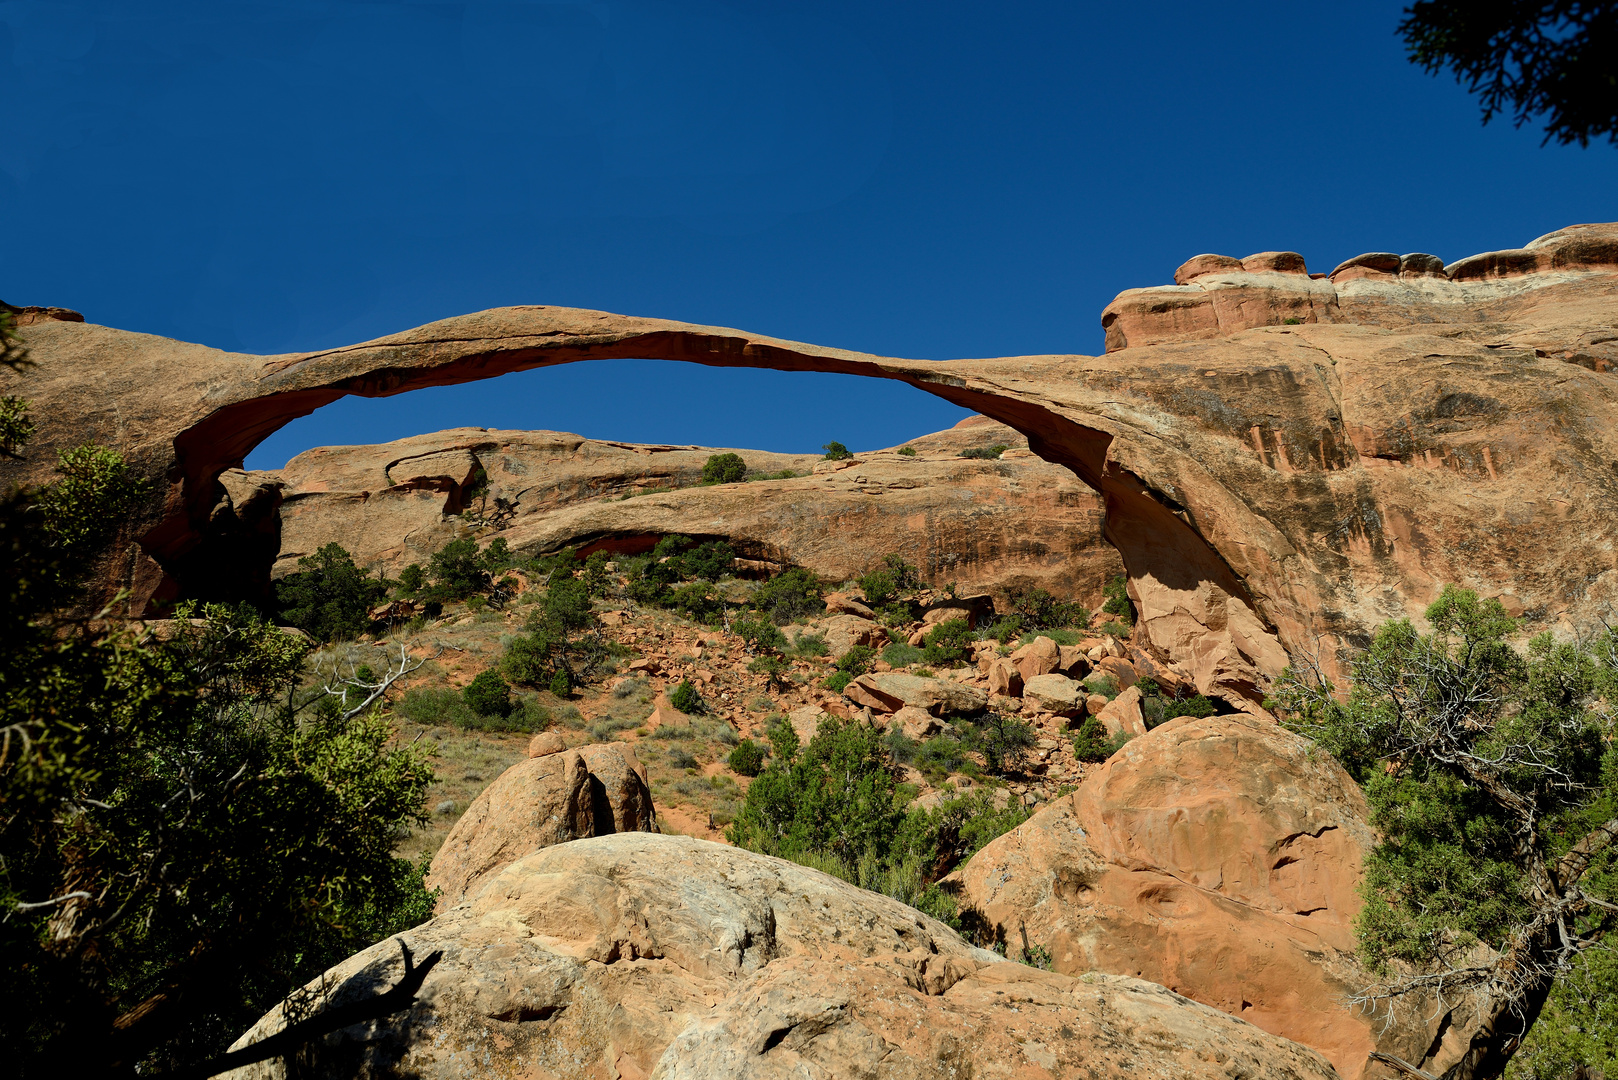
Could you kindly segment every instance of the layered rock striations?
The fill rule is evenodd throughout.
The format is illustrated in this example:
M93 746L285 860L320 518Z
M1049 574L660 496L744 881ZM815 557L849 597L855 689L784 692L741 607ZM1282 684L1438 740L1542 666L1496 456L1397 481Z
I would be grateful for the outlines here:
M1108 354L936 362L898 360L787 342L732 330L558 308L517 306L462 316L351 347L276 357L244 356L83 323L46 320L21 330L40 366L27 376L0 375L5 393L25 392L43 422L28 463L3 466L14 479L47 480L53 450L95 439L122 449L161 494L98 573L104 589L127 585L137 606L238 587L246 552L267 570L280 546L267 530L272 500L228 473L270 431L345 394L379 396L578 360L638 357L899 379L1018 429L1039 457L1068 468L1104 500L1106 538L1120 550L1139 615L1137 642L1198 690L1255 709L1267 681L1294 656L1308 656L1338 676L1348 648L1386 618L1418 614L1443 583L1460 583L1499 597L1531 626L1571 633L1594 624L1618 595L1618 554L1612 536L1618 503L1618 373L1618 224L1564 228L1519 249L1464 259L1440 269L1436 259L1373 254L1318 280L1290 253L1204 261L1206 273L1182 269L1183 285L1125 293L1107 309Z
M667 534L726 539L759 569L799 564L834 582L853 578L895 552L939 581L955 581L968 593L1040 588L1097 603L1102 583L1123 570L1115 550L1102 537L1102 502L1068 470L1033 456L1018 432L982 417L970 417L954 428L909 442L914 456L879 450L839 462L822 462L819 456L736 450L754 474L798 473L797 477L697 487L713 448L595 441L564 433L458 429L379 445L318 448L299 455L280 470L230 474L234 482L274 504L279 546L272 575L295 572L298 560L328 542L339 542L363 564L393 575L460 536L503 537L516 550L540 555L564 548L641 552ZM999 460L963 459L961 450L997 445L1010 447Z
M1337 1074L1317 1053L1148 982L1114 975L1069 976L1022 966L965 943L948 928L905 905L792 863L689 838L629 833L553 846L511 864L464 901L401 936L418 958L443 950L409 1011L330 1034L302 1051L298 1075L337 1078L520 1076L555 1078L717 1078L989 1076L1121 1078L1143 1076L1269 1080L1328 1080ZM390 939L356 955L313 984L320 1002L338 1005L370 996L399 979L400 947ZM278 1059L227 1074L242 1080L290 1075ZM266 1016L238 1045L263 1039L284 1023L279 1010Z

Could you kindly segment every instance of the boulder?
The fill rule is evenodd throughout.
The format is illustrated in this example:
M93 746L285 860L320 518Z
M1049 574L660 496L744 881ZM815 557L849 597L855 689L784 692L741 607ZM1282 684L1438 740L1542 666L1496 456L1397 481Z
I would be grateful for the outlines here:
M971 628L975 629L992 621L996 610L993 597L987 593L969 596L947 597L936 600L923 609L922 620L924 627L928 628L947 621L958 620L966 621Z
M874 612L863 603L841 592L828 593L824 598L827 612L833 615L842 614L853 615L867 620L874 619Z
M937 716L978 713L987 706L988 696L983 690L953 680L898 673L877 673L860 676L845 689L845 694L857 703L886 712L893 712L904 706L912 706Z
M1022 696L1024 684L1023 677L1015 663L1010 657L998 657L989 663L987 674L989 695L1004 695L1014 697Z
M1061 657L1060 648L1053 639L1040 635L1027 645L1020 647L1011 654L1010 659L1015 663L1025 682L1034 677L1055 672L1061 665Z
M530 741L527 752L528 757L535 758L560 753L566 750L566 744L560 733L553 731L544 731L535 735Z
M1080 680L1088 674L1092 668L1085 647L1077 645L1061 645L1059 651L1058 672Z
M1107 655L1103 657L1095 663L1096 673L1111 675L1117 682L1121 689L1132 687L1138 680L1139 675L1132 663L1123 657Z
M1072 679L1059 674L1052 673L1029 678L1024 685L1022 697L1024 704L1040 711L1065 716L1077 715L1084 709L1085 695L1083 686Z
M828 715L824 709L816 705L805 705L792 709L788 714L788 719L802 746L806 746L814 737L818 730L818 726Z
M883 628L869 619L847 614L833 616L826 620L824 633L831 655L840 656L851 648L857 645L879 649L886 646L889 640Z
M636 831L656 831L656 818L644 770L628 746L615 743L529 757L508 768L477 796L454 826L433 859L426 881L428 888L441 890L437 910L446 910L513 861L539 849L581 838Z
M1124 733L1137 736L1147 734L1141 707L1142 696L1136 687L1132 686L1105 704L1096 716L1106 728L1110 736Z
M1102 712L1109 702L1107 698L1103 695L1095 694L1089 694L1086 699L1086 710L1089 715L1097 716Z
M1102 971L1137 975L1321 1051L1347 1080L1361 1077L1373 1049L1394 1054L1439 1075L1466 1042L1469 1014L1427 1001L1400 1004L1385 1031L1383 1020L1342 1003L1369 979L1356 960L1354 931L1361 858L1374 841L1361 791L1329 756L1273 723L1237 715L1174 720L1131 742L1083 780L1078 789L988 845L947 881L1014 945L1025 927L1029 942L1048 948L1058 972Z
M933 736L943 729L939 719L922 709L907 705L897 710L890 719L890 728L896 728L909 738L919 740Z
M319 1078L458 1080L471 1076L692 1080L863 1077L882 1080L939 1076L1013 1076L1034 1080L1082 1074L1102 1080L1164 1075L1199 1080L1331 1080L1334 1072L1319 1054L1156 985L1115 974L1072 975L1037 970L967 944L947 927L894 900L795 864L688 837L622 834L545 849L506 867L475 895L399 937L417 958L443 951L408 1009L323 1036L304 1049L297 1075ZM310 985L311 1007L341 1007L395 983L402 971L400 945L388 939L352 957ZM281 1080L289 1072L275 1059L229 1073L233 1080ZM237 1042L245 1045L280 1030L285 1019L278 1007Z

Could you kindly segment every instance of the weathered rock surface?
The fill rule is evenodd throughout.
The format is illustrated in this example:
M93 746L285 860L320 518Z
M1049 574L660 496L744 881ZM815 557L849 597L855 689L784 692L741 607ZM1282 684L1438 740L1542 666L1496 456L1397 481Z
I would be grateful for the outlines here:
M1254 1080L1328 1080L1336 1074L1317 1053L1144 981L1109 975L1076 977L1035 970L969 946L946 927L895 901L787 862L689 838L627 833L548 848L507 867L473 897L401 936L417 956L444 950L409 1012L335 1033L313 1047L305 1076L339 1078L518 1076L542 1078L914 1078L926 1076L1168 1076L1228 1080L1234 1068ZM351 958L325 975L333 1004L368 995L398 979L399 945L387 940ZM286 1076L285 1066L273 1061L228 1074L240 1080ZM253 1041L280 1028L279 1012L272 1012L240 1041Z
M863 674L845 688L844 695L857 704L890 714L908 706L939 716L955 714L968 715L982 711L987 705L988 695L981 689L949 679L896 673Z
M530 749L544 751L511 766L478 795L457 822L434 857L426 881L428 888L442 890L437 906L440 912L456 904L504 867L538 849L578 839L627 832L656 831L656 816L644 770L629 746L620 743L597 744L556 752L540 733Z
M1025 704L1040 711L1067 716L1077 715L1083 710L1087 696L1082 685L1069 677L1058 674L1050 673L1035 676L1025 681L1022 697Z
M960 883L962 903L976 906L1016 949L1024 941L1050 949L1057 972L1105 971L1145 978L1321 1051L1350 1080L1363 1074L1368 1053L1379 1048L1441 1074L1464 1046L1459 1019L1427 1002L1403 1005L1392 1026L1341 1003L1363 984L1353 936L1361 858L1372 842L1363 796L1339 766L1304 740L1266 721L1229 715L1172 721L1132 741L1070 794L984 848L949 880Z
M352 347L256 358L54 318L21 329L39 367L25 376L0 373L0 391L30 396L41 425L27 462L0 465L6 481L48 481L55 450L96 440L119 448L160 493L94 573L105 595L127 584L137 610L182 594L223 596L240 589L244 558L268 568L281 548L275 530L278 489L232 470L268 432L346 394L377 396L591 358L652 357L710 364L835 372L904 381L1018 429L1035 455L1070 469L1105 501L1105 536L1120 550L1138 616L1133 640L1186 685L1254 710L1291 652L1314 657L1340 678L1348 648L1389 617L1417 616L1445 582L1477 588L1526 618L1528 629L1571 634L1594 625L1618 597L1618 474L1618 224L1570 226L1517 250L1463 258L1439 272L1427 256L1365 262L1366 277L1315 280L1287 253L1209 265L1185 284L1122 294L1105 313L1110 352L1102 357L1055 356L933 362L890 359L760 337L734 330L550 307L511 307L462 316ZM833 487L868 465L863 460L825 474ZM450 476L460 459L432 469Z
M759 474L795 470L799 478L698 487L705 461L720 448L601 442L563 433L459 429L379 445L318 448L297 456L281 470L243 474L245 485L278 489L280 541L273 576L297 571L297 560L329 542L341 543L362 564L392 575L462 535L501 536L516 550L543 555L567 546L633 553L648 550L662 534L728 539L742 558L767 566L802 565L831 581L848 580L874 567L886 553L898 553L929 575L1004 596L1012 589L1042 588L1094 604L1107 577L1123 572L1115 551L1101 536L1102 502L1068 470L1030 455L1002 461L963 460L961 449L994 444L1026 446L1023 435L983 417L969 417L955 428L910 441L914 457L888 450L861 454L857 465L821 476L810 473L820 456L734 450ZM968 615L993 603L987 597L947 602L933 618ZM869 618L870 608L842 597L836 610ZM487 494L474 498L467 493L486 478Z

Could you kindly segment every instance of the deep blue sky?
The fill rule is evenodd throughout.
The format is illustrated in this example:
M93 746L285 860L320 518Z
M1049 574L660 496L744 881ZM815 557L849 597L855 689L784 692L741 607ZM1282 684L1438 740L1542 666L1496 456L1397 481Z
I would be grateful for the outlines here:
M1480 125L1477 104L1447 76L1429 77L1405 61L1395 30L1402 4L1170 3L596 2L371 3L97 0L0 3L0 208L0 298L78 308L90 321L256 353L306 350L375 337L449 315L510 303L561 304L708 323L884 354L930 358L1100 351L1099 310L1122 288L1167 282L1176 264L1196 253L1297 249L1317 271L1366 250L1431 251L1447 259L1521 243L1568 223L1618 219L1618 150L1542 147L1537 129ZM570 430L597 437L809 450L834 437L856 447L885 446L952 423L964 413L912 389L839 377L722 371L648 361L594 363L376 400L346 399L282 430L248 460L267 468L312 445L376 441L461 424Z

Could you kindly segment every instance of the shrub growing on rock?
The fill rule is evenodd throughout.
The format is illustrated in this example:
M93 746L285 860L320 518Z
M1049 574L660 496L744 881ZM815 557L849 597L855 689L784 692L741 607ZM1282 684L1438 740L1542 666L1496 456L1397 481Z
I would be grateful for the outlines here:
M105 447L88 444L58 452L57 478L38 495L35 504L47 536L73 560L85 560L95 556L112 537L120 525L144 499L149 485L131 472L122 455Z
M700 694L694 684L688 679L683 679L670 694L670 704L678 711L689 715L700 714L706 710L706 706Z
M907 445L898 449L896 452L901 455L909 457L912 457L916 456L917 452L912 446Z
M1010 598L1013 617L1017 618L1024 629L1048 630L1089 625L1090 612L1076 601L1061 601L1041 587L1030 590L1013 592Z
M710 456L703 468L702 474L704 482L713 483L731 483L743 480L747 470L745 461L736 453L724 453Z
M825 610L824 589L819 580L812 572L800 567L790 567L754 590L750 600L751 604L778 625L786 625L795 621L820 614Z
M1124 731L1112 736L1108 735L1105 725L1093 715L1086 719L1075 734L1073 744L1075 758L1082 762L1097 763L1105 761L1120 749L1132 737Z
M930 665L955 665L965 660L969 655L975 636L966 620L958 619L940 623L927 633L924 639L923 660Z
M970 448L961 451L960 456L967 459L992 460L998 459L1008 447L1004 444L996 444L991 446Z
M853 456L845 445L837 441L833 441L823 445L824 455L824 460L846 460Z
M1126 628L1132 626L1134 621L1134 612L1127 593L1127 580L1124 575L1117 575L1108 581L1102 590L1105 598L1103 612L1114 617L1115 621Z

